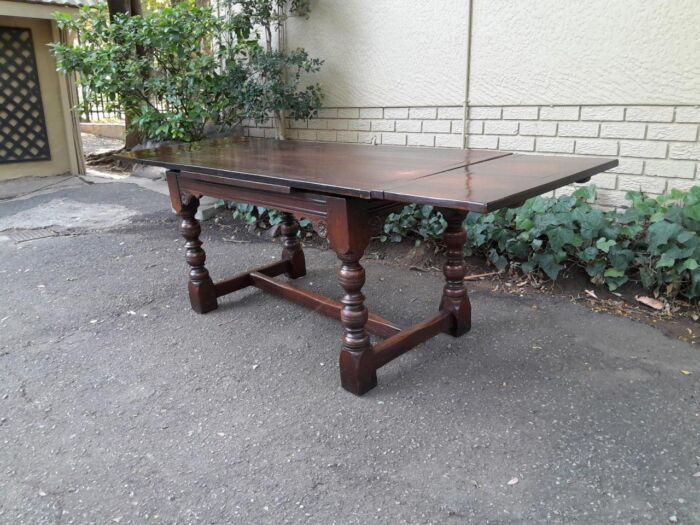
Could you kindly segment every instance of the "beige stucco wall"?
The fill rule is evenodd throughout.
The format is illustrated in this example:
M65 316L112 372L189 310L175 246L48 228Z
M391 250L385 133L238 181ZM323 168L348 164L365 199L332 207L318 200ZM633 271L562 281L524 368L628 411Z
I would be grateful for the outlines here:
M319 78L326 93L325 104L330 106L454 105L462 103L466 61L466 33L468 25L468 0L443 0L437 1L415 0L313 0L311 15L308 20L292 20L288 23L287 48L304 47L310 54L326 60Z
M31 29L34 43L34 47L42 96L51 156L51 160L43 161L0 164L0 180L4 180L24 176L46 176L67 173L71 172L71 153L67 139L64 109L59 84L59 79L54 58L49 52L47 45L52 41L51 20L0 16L0 25L27 28Z
M583 104L700 104L700 0L474 0L470 94L470 102L475 105Z
M700 0L473 0L473 9L469 97L471 105L700 104ZM286 47L304 47L314 55L327 59L320 80L327 93L326 107L430 106L457 105L464 102L467 37L470 0L313 0L310 20L290 22Z

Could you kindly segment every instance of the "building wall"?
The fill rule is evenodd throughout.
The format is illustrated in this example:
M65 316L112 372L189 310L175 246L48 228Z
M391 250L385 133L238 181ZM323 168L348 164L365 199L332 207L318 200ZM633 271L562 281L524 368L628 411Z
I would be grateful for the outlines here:
M540 104L564 105L585 104L700 104L700 2L694 0L474 0L471 64L470 102L475 105L517 105Z
M31 28L35 53L51 155L51 160L45 161L26 162L5 164L0 164L0 180L4 180L24 176L44 176L62 174L71 172L70 150L66 135L65 116L55 61L47 46L52 40L52 29L50 20L0 16L0 25L15 27Z
M326 60L319 78L326 93L326 104L334 107L412 105L458 105L463 103L466 65L466 36L468 25L468 0L444 0L436 1L414 0L312 0L312 9L309 19L290 19L287 25L287 48L304 47L311 55Z
M290 123L290 138L434 147L462 147L463 107L465 96L469 98L468 145L474 147L553 154L618 156L621 165L611 172L594 177L601 205L623 206L625 191L640 190L653 194L696 185L700 176L700 59L700 3L696 0L529 0L447 0L435 3L416 0L357 1L314 0L309 20L291 20L287 36L287 48L302 47L327 61L319 79L328 97L319 119ZM275 135L271 127L251 127L250 135Z

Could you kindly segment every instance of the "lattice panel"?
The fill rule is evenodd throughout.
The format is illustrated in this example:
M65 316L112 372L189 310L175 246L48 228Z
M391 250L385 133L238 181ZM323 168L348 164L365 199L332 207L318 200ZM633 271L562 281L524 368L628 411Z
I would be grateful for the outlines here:
M50 159L50 152L31 31L30 29L0 26L0 163L10 163Z

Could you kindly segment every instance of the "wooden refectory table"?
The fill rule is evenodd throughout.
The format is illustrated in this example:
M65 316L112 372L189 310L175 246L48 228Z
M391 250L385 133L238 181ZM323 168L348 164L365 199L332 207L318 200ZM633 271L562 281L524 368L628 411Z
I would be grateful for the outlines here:
M462 249L467 237L461 225L468 211L488 212L521 204L526 199L590 177L618 165L615 159L511 154L494 150L417 148L239 138L213 140L120 154L121 159L168 168L167 179L172 205L182 218L180 229L186 241L186 260L190 267L188 288L191 305L196 312L205 313L217 308L217 298L251 285L341 320L344 330L340 352L340 374L342 387L359 396L377 385L377 369L419 344L443 331L458 338L471 328L471 308L464 282L465 268ZM385 217L408 203L432 205L440 210L448 224L444 236L448 253L444 267L445 285L436 315L405 330L366 310L362 289L366 276L360 261L371 237L380 233ZM272 208L283 212L281 261L214 283L207 269L200 236L201 228L195 217L201 195ZM337 277L344 292L341 302L300 289L274 277L283 274L292 280L306 275L304 252L297 236L298 218L310 220L321 236L326 236L341 262ZM369 333L384 339L372 346Z

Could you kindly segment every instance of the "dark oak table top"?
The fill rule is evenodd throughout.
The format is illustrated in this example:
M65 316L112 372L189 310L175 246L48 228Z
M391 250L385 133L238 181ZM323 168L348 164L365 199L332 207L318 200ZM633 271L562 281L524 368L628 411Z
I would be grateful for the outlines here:
M276 184L291 188L353 197L438 205L451 208L483 212L518 203L528 198L583 179L616 166L618 160L587 157L567 157L535 155L518 155L492 150L426 148L290 141L250 138L212 140L118 154L125 160L230 179L233 185L238 180Z

